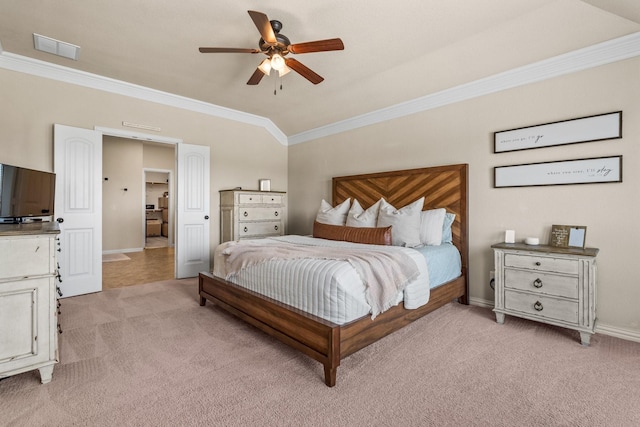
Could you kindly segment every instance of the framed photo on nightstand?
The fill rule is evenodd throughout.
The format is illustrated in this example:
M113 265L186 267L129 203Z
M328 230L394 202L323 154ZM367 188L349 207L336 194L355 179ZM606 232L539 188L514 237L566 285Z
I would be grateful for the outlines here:
M558 225L553 225L552 228L550 238L550 246L565 248L584 248L586 240L586 226Z

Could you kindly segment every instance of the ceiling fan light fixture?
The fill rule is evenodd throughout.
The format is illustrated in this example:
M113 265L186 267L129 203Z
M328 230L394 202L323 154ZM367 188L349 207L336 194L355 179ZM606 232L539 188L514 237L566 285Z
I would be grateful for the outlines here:
M276 53L271 56L270 64L272 68L278 71L282 70L285 66L285 62L283 57L280 54Z
M269 58L265 58L258 67L265 75L269 76L272 68L271 61Z
M291 71L291 69L285 65L284 65L282 69L280 70L278 70L279 76L280 77L282 77L287 74Z

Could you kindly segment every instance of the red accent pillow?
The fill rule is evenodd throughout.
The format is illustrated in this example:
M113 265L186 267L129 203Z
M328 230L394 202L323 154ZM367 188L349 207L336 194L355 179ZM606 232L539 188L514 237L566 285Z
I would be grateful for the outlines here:
M339 226L320 223L315 220L313 230L313 237L339 241L344 241L358 243L380 245L392 245L392 226L381 228L361 227Z

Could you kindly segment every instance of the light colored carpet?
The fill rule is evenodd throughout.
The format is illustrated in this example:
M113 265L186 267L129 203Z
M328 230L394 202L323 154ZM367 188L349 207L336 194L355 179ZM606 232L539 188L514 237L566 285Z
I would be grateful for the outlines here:
M209 304L199 307L196 279L145 284L62 300L61 363L55 367L51 384L40 385L37 370L0 381L0 425L23 426L172 426L202 425L231 426L552 426L640 426L640 344L599 335L593 337L591 347L582 347L575 332L508 317L504 325L497 325L491 310L452 303L342 361L334 389L324 386L322 366Z
M120 253L116 253L112 254L103 254L102 257L102 262L110 262L125 261L130 260L130 257L124 254Z

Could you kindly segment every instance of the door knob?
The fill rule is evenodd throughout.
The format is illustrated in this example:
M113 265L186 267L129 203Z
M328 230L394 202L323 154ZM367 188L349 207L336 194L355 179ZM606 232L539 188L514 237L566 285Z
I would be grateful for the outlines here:
M206 214L204 217L205 220L208 220L209 218L208 214L207 216Z
M64 221L64 219L60 217L55 220L59 223L63 223Z

